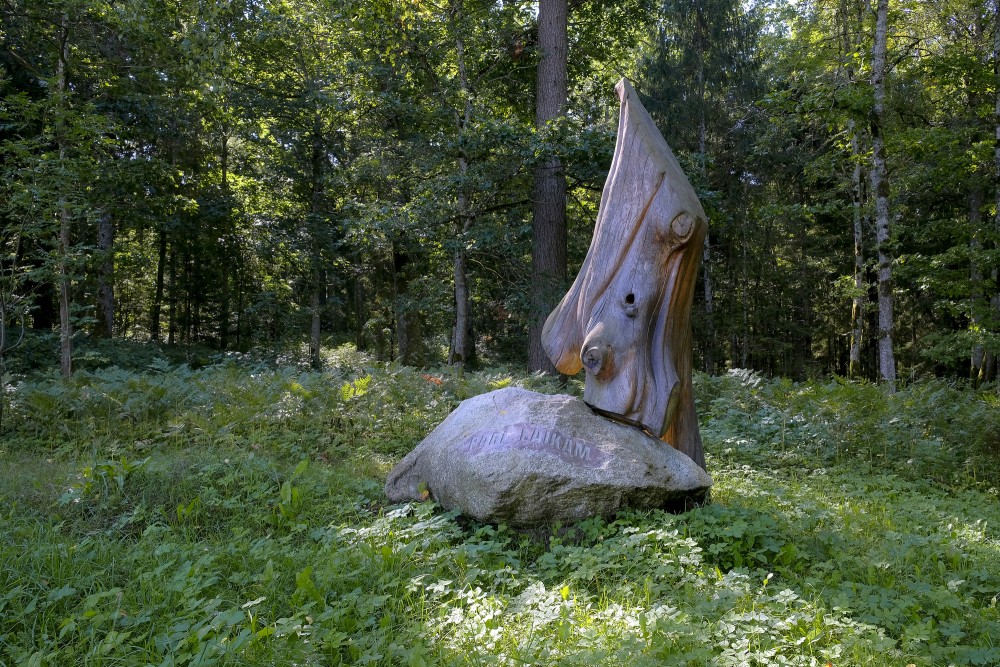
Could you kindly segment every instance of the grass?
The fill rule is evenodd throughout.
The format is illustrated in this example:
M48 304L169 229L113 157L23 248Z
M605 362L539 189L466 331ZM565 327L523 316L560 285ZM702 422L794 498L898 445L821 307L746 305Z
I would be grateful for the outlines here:
M0 470L0 665L664 665L1000 665L1000 515L998 470L1000 418L996 393L929 381L889 396L877 387L834 381L795 384L742 372L695 379L709 468L715 480L712 504L684 514L634 513L527 533L468 521L427 504L388 506L381 489L387 470L464 397L512 384L554 393L557 385L501 369L462 374L446 369L430 372L378 364L348 349L331 352L326 373L235 360L197 369L155 361L145 370L97 369L80 373L69 384L47 377L22 380L10 397Z

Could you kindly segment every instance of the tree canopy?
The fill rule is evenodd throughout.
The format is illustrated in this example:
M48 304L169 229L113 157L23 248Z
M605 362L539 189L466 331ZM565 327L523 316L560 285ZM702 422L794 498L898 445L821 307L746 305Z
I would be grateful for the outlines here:
M350 341L380 357L414 365L494 359L524 363L533 319L532 224L537 172L555 169L565 183L567 277L571 279L586 251L614 140L616 79L631 77L696 188L710 217L710 241L694 312L696 364L713 371L736 366L794 378L832 373L879 378L879 274L891 267L892 341L900 376L994 377L1000 344L1000 143L1000 4L955 0L886 4L883 77L877 77L876 8L853 0L783 3L568 0L564 113L537 120L538 64L548 55L540 38L539 3L523 0L446 0L403 3L384 0L117 0L1 0L0 13L0 356L13 343L20 325L62 340L67 363L81 335L240 351L292 341L309 343L317 366L321 344ZM869 184L881 155L886 175L878 193Z

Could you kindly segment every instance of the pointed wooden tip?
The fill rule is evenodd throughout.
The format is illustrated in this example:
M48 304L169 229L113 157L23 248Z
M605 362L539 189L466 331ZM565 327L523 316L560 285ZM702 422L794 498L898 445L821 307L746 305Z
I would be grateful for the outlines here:
M649 156L665 176L665 180L674 191L686 199L691 214L702 219L707 219L697 195L666 141L647 111L629 80L623 77L614 87L621 104L621 119L620 130L627 127L641 137Z

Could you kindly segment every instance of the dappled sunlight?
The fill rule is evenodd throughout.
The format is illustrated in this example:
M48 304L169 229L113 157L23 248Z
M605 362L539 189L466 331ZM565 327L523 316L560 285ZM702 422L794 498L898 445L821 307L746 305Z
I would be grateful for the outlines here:
M233 364L197 369L163 366L150 373L84 373L55 392L47 382L26 383L9 423L11 440L24 448L20 467L5 467L0 490L16 509L2 515L7 542L1 545L5 634L24 656L41 649L27 621L43 609L49 635L64 638L45 649L71 662L85 650L142 656L155 665L172 655L254 664L537 664L797 666L989 664L998 658L990 642L1000 628L995 598L1000 587L1000 513L995 486L968 478L966 460L987 461L977 439L957 443L938 427L928 402L965 400L947 416L956 433L983 422L976 394L921 384L892 397L870 386L772 381L750 374L695 378L709 467L715 481L711 503L679 515L653 511L519 531L443 513L432 503L388 505L383 490L386 472L461 400L501 386L530 386L554 393L551 381L499 369L460 373L376 363L350 353L355 367L317 372ZM60 431L43 417L93 409L75 432ZM893 406L896 423L869 421L870 406ZM912 434L941 445L913 446ZM43 449L31 450L39 434L50 438Z

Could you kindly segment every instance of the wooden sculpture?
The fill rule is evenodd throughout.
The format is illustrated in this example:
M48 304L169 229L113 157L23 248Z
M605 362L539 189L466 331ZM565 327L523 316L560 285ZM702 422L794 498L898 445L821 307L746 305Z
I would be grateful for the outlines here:
M704 468L704 458L692 390L692 345L690 316L696 277L707 227L706 215L695 193L671 151L627 80L623 79L615 86L621 105L617 142L612 164L603 192L592 242L577 279L547 320L542 335L544 349L560 372L571 375L586 369L584 401L603 416L638 425L682 452Z

